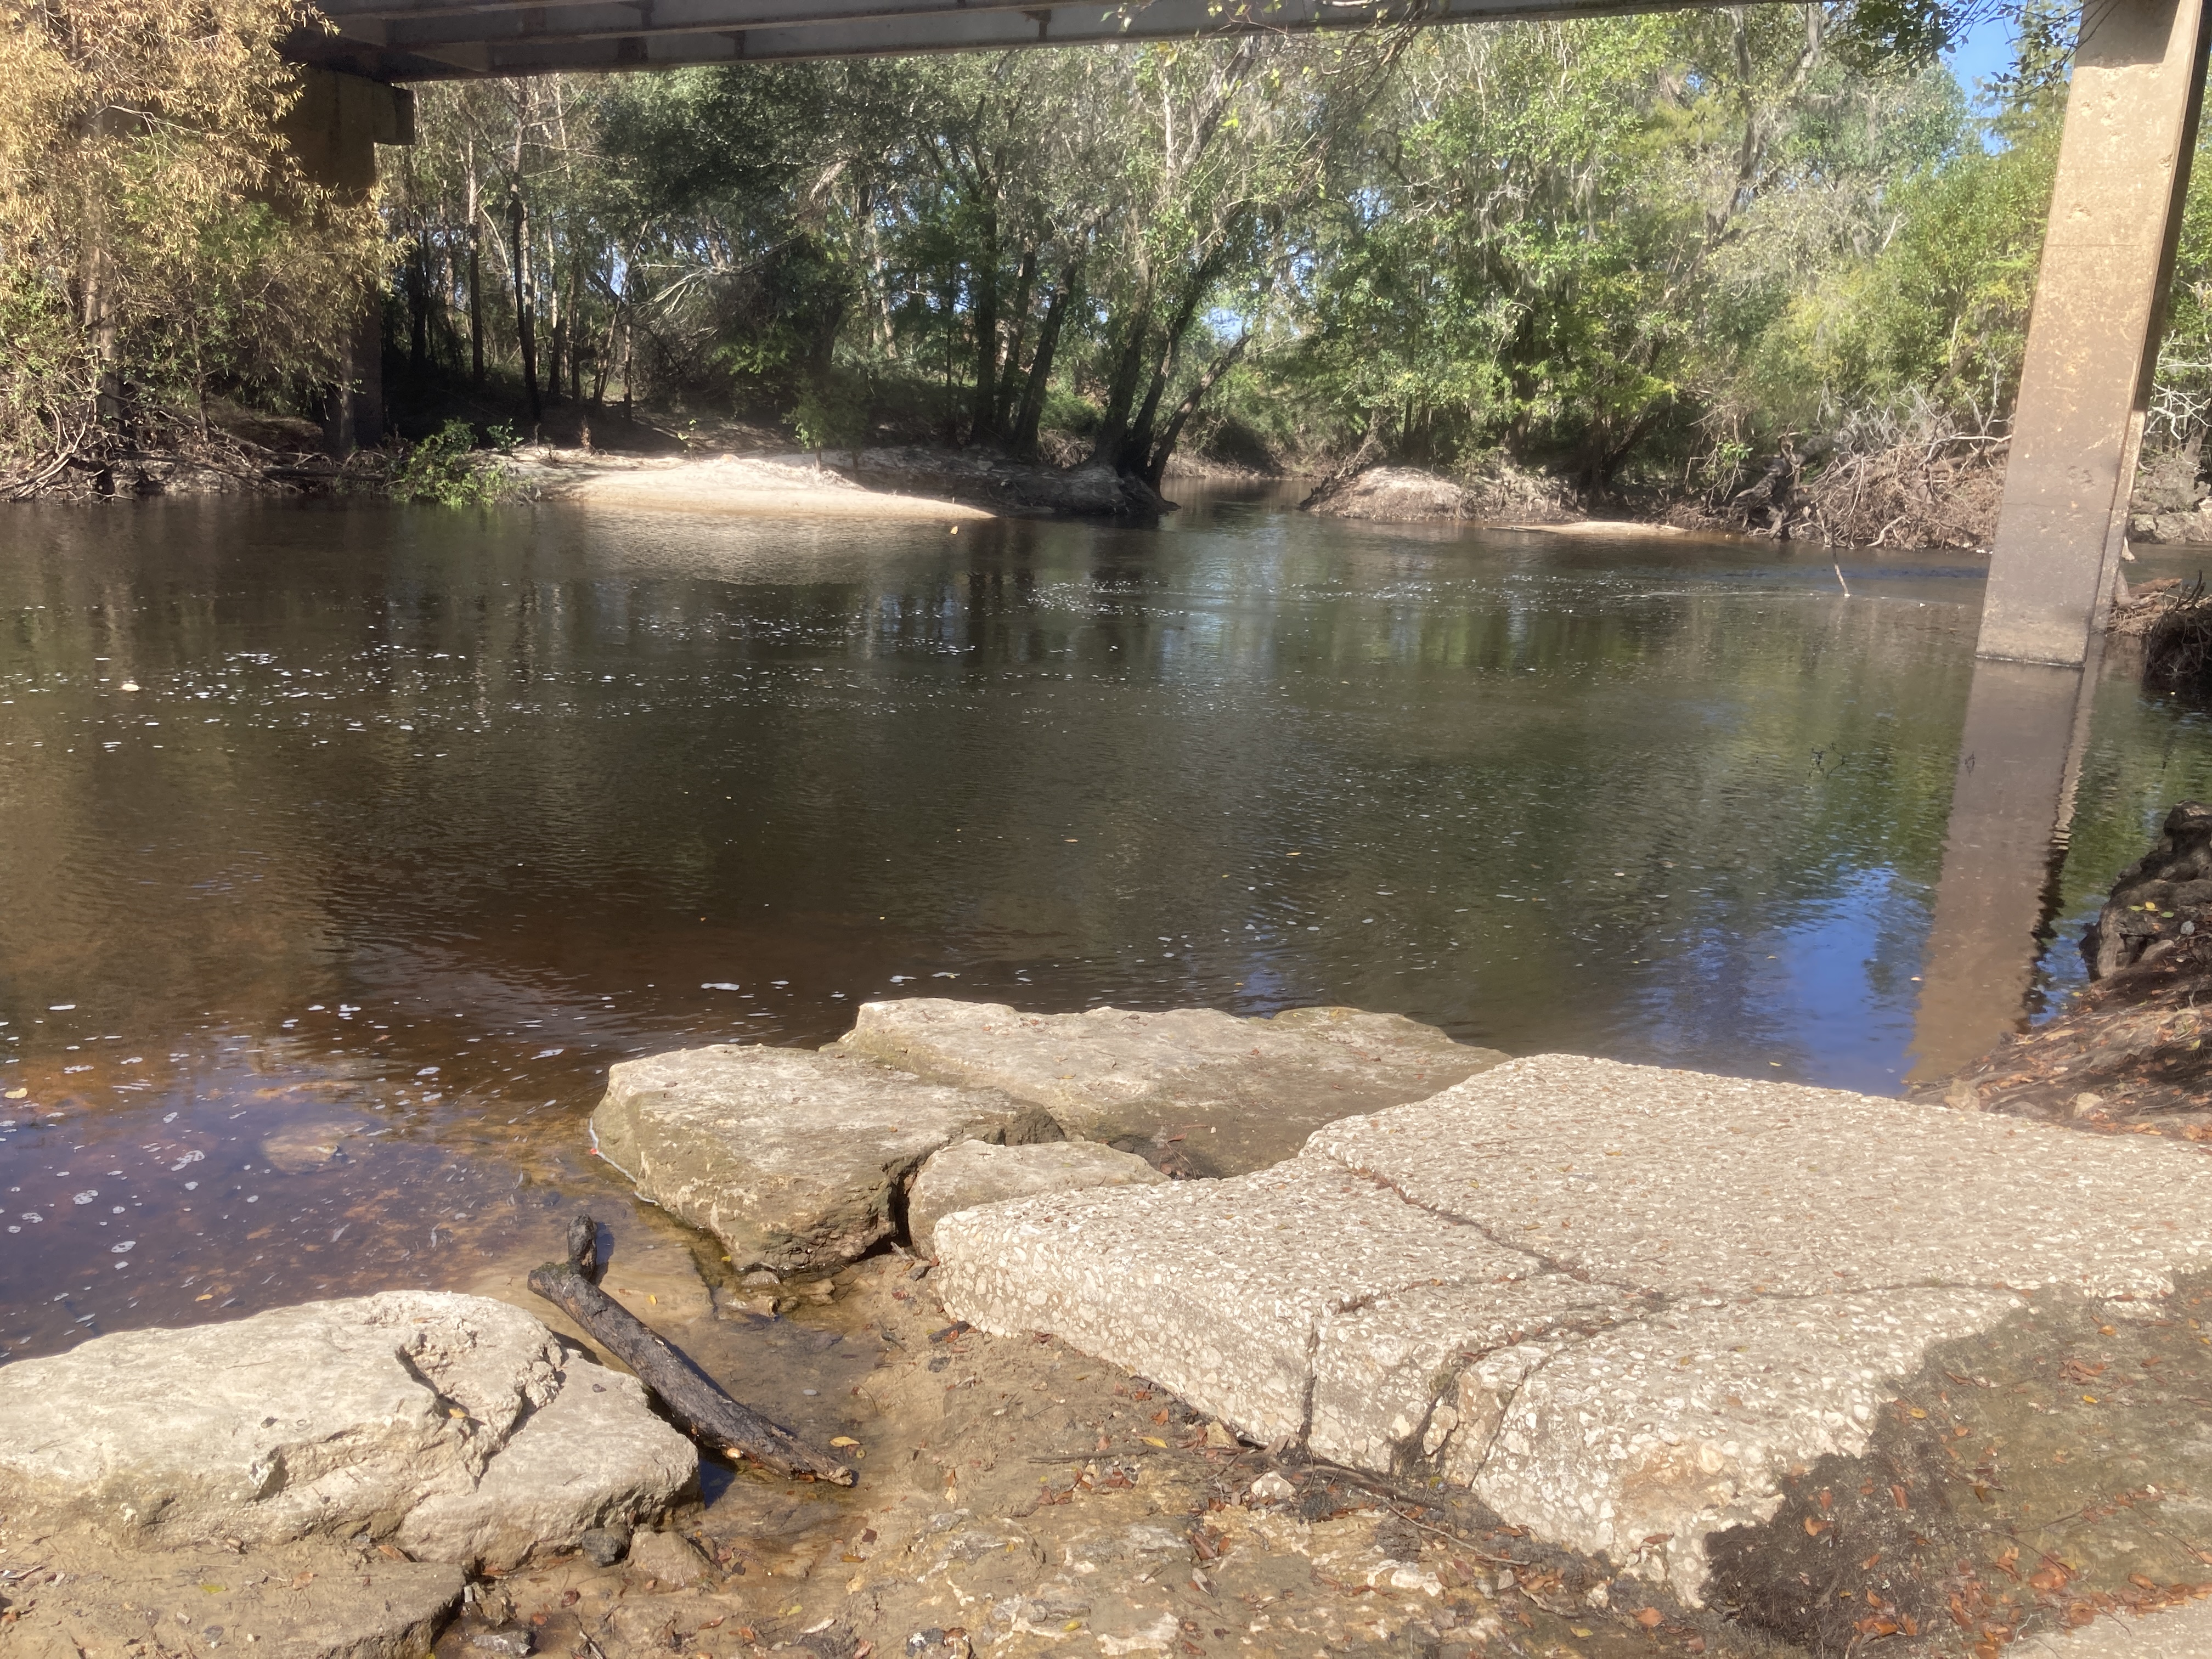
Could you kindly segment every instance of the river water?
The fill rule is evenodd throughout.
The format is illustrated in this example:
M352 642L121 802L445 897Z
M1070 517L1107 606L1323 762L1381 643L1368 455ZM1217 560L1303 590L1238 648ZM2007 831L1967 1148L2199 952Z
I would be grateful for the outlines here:
M1847 555L1839 580L1823 554L1679 538L1613 540L1313 521L1279 493L1204 495L1159 531L1060 525L812 522L536 507L489 512L221 501L11 510L0 544L0 1359L64 1347L87 1334L410 1283L461 1287L552 1237L573 1199L622 1201L582 1135L609 1062L646 1049L712 1041L827 1042L869 998L937 994L1054 1010L1205 1005L1254 1012L1323 1001L1397 1011L1516 1054L1561 1048L1893 1093L1902 1085L1970 671L1982 565L1963 555ZM2109 676L2101 691L2062 908L2076 923L2172 799L2212 788L2205 712ZM2071 927L2045 954L2050 989L2077 980Z

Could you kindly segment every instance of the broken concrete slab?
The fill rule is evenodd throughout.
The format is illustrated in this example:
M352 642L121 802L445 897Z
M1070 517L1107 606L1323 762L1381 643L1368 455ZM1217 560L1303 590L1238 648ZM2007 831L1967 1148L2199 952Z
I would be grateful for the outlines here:
M2152 1299L2212 1259L2212 1164L2191 1148L2046 1129L1820 1090L1550 1055L1498 1066L1423 1102L1328 1125L1290 1163L1235 1181L1019 1201L945 1219L937 1233L946 1310L990 1332L1040 1328L1152 1377L1261 1441L1288 1436L1352 1467L1452 1478L1550 1540L1610 1557L1697 1600L1709 1534L1773 1513L1779 1472L1811 1456L1863 1451L1873 1406L1936 1345L1990 1329L2037 1289Z
M1490 1281L1417 1282L1322 1312L1315 1329L1311 1413L1305 1441L1314 1454L1355 1468L1385 1470L1451 1449L1451 1473L1468 1447L1486 1449L1522 1376L1567 1340L1645 1314L1652 1304L1619 1286L1582 1283L1559 1273L1531 1272L1528 1277ZM1455 1376L1456 1388L1439 1380Z
M1490 1441L1447 1448L1443 1466L1502 1514L1555 1541L1664 1580L1687 1601L1699 1601L1707 1568L1704 1541L1715 1529L1762 1520L1775 1509L1783 1470L1831 1453L1854 1457L1865 1449L1876 1409L1933 1345L1984 1330L2023 1304L2006 1293L1972 1290L1905 1290L1878 1294L1765 1298L1679 1309L1571 1341L1556 1341L1503 1398Z
M64 1354L0 1367L0 1508L19 1522L95 1528L118 1547L149 1548L216 1537L270 1546L313 1536L390 1540L420 1557L504 1570L536 1550L571 1547L586 1527L656 1513L696 1477L696 1450L651 1413L635 1380L572 1358L537 1320L495 1301L440 1292L407 1291L279 1309L232 1323L102 1336Z
M457 1565L398 1560L321 1539L236 1551L214 1544L142 1552L120 1550L87 1531L41 1535L28 1559L42 1569L6 1586L0 1607L11 1615L0 1644L13 1659L75 1659L106 1653L198 1654L228 1646L277 1659L421 1659L460 1600L465 1577Z
M1324 1316L1414 1284L1510 1280L1541 1271L1536 1257L1493 1244L1474 1229L1435 1217L1327 1159L1305 1157L1254 1174L1222 1180L1048 1195L945 1217L935 1231L940 1266L933 1280L947 1310L988 1333L1045 1330L1152 1378L1263 1443L1306 1434L1316 1334Z
M964 1139L933 1154L921 1167L907 1197L908 1232L916 1253L926 1259L934 1255L933 1237L938 1221L946 1215L1020 1197L1097 1188L1164 1184L1169 1178L1139 1157L1096 1142L1065 1141L1007 1146Z
M1425 1097L1504 1060L1501 1053L1456 1043L1441 1031L1403 1017L1334 1007L1298 1008L1266 1018L1242 1018L1204 1008L1143 1013L1107 1007L1061 1015L1031 1015L1000 1004L910 999L865 1004L837 1049L872 1057L943 1082L995 1089L1049 1109L1072 1133L1133 1150L1143 1146L1164 1163L1171 1152L1184 1173L1216 1176L1250 1171L1291 1156L1315 1128L1343 1116Z
M896 1205L908 1179L928 1156L956 1140L1004 1132L1024 1117L1026 1108L997 1091L925 1082L862 1055L744 1045L718 1045L658 1054L617 1065L592 1125L600 1152L635 1182L641 1195L720 1238L738 1272L763 1269L784 1276L827 1273L856 1259L895 1232Z

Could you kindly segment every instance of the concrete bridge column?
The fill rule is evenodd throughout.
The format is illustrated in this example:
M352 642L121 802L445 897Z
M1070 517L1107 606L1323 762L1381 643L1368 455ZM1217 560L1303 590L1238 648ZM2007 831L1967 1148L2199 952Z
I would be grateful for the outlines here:
M2074 70L1978 647L1980 657L2078 667L2092 660L2112 593L2197 134L2206 68L2203 0L2089 0Z
M1926 1085L1948 1076L2023 1023L2044 930L2051 925L2158 349L2203 92L2207 43L2204 0L2088 0L2075 66L1970 693L1916 1024L1914 1081Z
M376 179L375 145L414 143L414 102L412 92L368 79L304 65L297 70L304 94L285 118L283 130L307 180L360 200L374 188ZM382 296L380 291L365 296L351 331L341 383L332 389L325 416L325 435L333 454L380 443L384 433L382 372Z

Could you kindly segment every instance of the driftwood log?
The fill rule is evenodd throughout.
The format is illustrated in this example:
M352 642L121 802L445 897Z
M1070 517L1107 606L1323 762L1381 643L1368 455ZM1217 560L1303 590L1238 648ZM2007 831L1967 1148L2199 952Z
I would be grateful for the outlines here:
M570 1225L566 1260L543 1264L527 1276L531 1290L559 1307L602 1346L624 1362L689 1435L712 1448L787 1476L854 1485L856 1471L733 1399L685 1354L655 1334L598 1287L597 1224L588 1214L580 1214Z

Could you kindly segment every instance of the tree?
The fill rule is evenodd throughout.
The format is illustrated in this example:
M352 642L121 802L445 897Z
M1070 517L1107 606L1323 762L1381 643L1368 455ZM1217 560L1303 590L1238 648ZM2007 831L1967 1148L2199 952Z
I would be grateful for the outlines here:
M204 416L211 397L236 392L280 398L337 377L354 319L380 277L386 244L374 205L309 184L292 160L279 125L301 89L277 44L311 19L298 0L194 0L153 8L129 0L4 0L6 27L0 35L0 457L19 491L79 460L93 467L132 423Z

